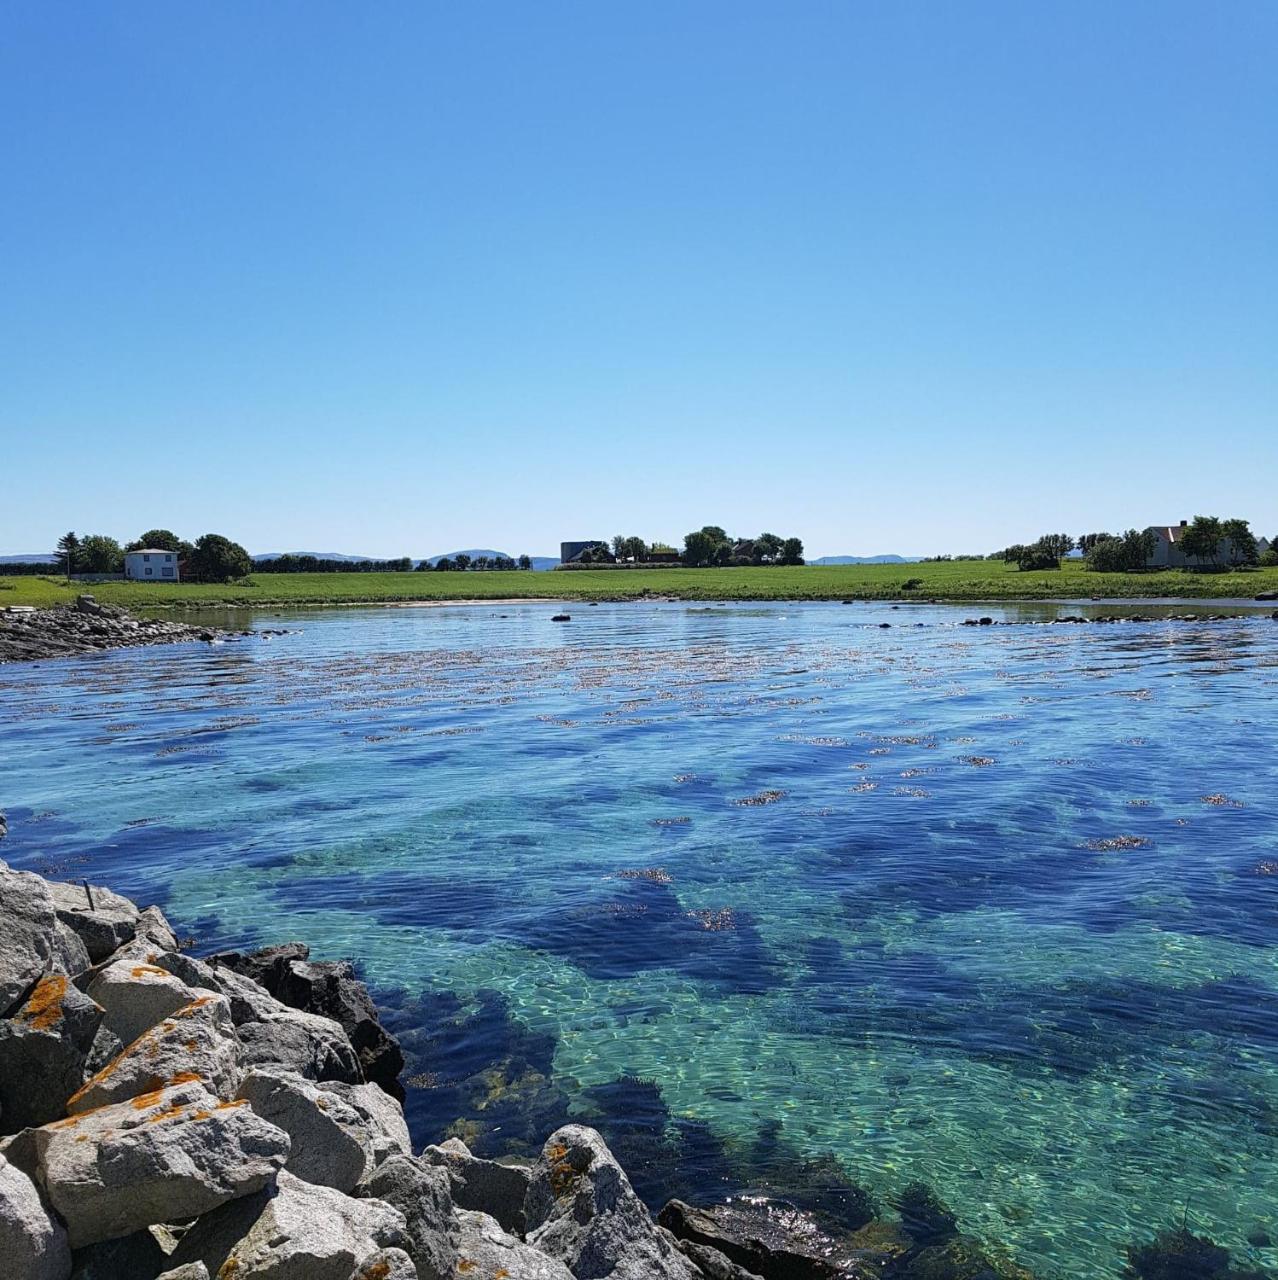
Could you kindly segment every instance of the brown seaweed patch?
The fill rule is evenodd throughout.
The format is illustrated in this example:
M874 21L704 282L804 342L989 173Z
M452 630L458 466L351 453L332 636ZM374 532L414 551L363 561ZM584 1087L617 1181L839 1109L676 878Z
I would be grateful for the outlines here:
M1119 836L1089 840L1084 847L1090 851L1099 852L1120 851L1148 847L1151 843L1150 838L1132 835L1119 835Z
M736 918L732 907L725 907L717 910L703 909L685 911L685 918L697 920L702 929L709 932L717 932L735 930L736 926Z
M955 757L959 762L967 764L973 767L982 768L993 766L996 762L994 758L985 756L975 755Z
M854 793L869 792L877 789L879 785L877 781L867 778L857 782L849 791Z
M672 876L662 867L651 867L653 868L627 869L615 872L616 878L626 880L638 880L660 884L667 884L672 883Z
M787 793L783 790L772 789L759 792L751 796L735 799L732 803L739 807L758 807L773 804L784 798Z
M691 824L691 818L687 816L676 816L678 817L658 818L651 820L651 825L658 827L671 827Z
M1242 801L1235 800L1222 793L1214 793L1200 797L1202 803L1215 807L1241 808L1245 807Z

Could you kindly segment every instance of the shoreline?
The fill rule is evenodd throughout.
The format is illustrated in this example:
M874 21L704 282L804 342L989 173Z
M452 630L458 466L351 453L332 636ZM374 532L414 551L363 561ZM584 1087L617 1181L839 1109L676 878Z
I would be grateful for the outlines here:
M304 1275L310 1280L576 1279L607 1274L658 1280L829 1280L873 1274L886 1280L1034 1279L992 1246L962 1232L951 1211L924 1184L911 1184L887 1211L830 1157L801 1157L795 1185L778 1193L749 1183L718 1188L715 1202L699 1208L675 1196L645 1205L600 1131L570 1118L547 1136L531 1158L484 1158L457 1137L434 1132L416 1156L403 1102L404 1054L350 963L313 961L304 943L288 943L251 952L188 953L159 907L144 908L103 886L52 881L0 862L0 1256L21 1280L67 1280L83 1275L149 1280L201 1280Z

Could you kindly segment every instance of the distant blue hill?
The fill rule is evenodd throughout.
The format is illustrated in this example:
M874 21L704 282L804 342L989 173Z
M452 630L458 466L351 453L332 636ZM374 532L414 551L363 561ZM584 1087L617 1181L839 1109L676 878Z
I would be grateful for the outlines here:
M866 556L827 556L807 561L809 564L818 565L879 564L896 564L917 563L921 561L921 557L904 557L893 554L886 555Z
M310 556L324 560L332 560L348 562L357 562L369 560L387 559L392 557L365 556L331 552L303 551L262 553L253 555L252 559L257 562L267 562L278 559L285 555L296 556Z
M58 558L50 553L31 553L29 554L16 554L0 556L0 564L28 563L32 564L39 563L53 564L58 562Z

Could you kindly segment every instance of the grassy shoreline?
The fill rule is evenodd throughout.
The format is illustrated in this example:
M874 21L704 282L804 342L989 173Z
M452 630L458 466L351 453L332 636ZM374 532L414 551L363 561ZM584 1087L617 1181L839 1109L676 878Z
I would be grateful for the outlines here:
M1203 574L1180 571L1101 575L1071 562L1058 571L1023 572L1000 562L939 562L927 564L823 566L776 568L616 570L544 572L257 574L243 582L226 584L106 583L68 583L55 577L0 577L0 605L52 606L89 591L105 602L151 609L398 603L450 603L523 600L606 601L657 597L704 601L759 600L814 601L847 599L981 601L1167 597L1188 600L1247 598L1278 589L1278 568ZM906 588L912 578L921 585Z

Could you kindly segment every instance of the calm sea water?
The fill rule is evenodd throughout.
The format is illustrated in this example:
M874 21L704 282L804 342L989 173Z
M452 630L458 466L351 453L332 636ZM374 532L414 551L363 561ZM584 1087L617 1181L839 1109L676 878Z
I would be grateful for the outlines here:
M824 1154L884 1204L909 1180L927 1180L970 1229L1044 1277L1119 1275L1123 1246L1182 1219L1231 1248L1239 1265L1278 1263L1278 1049L1278 624L1261 615L1224 623L1160 621L1103 628L1027 625L1052 609L990 609L1009 626L962 628L963 611L921 606L573 606L570 625L552 625L550 606L335 611L289 618L300 634L219 646L183 646L0 669L0 805L10 816L10 863L104 882L163 907L200 949L304 938L320 958L357 957L411 1054L410 1114L420 1142L457 1131L485 1152L527 1148L570 1113L603 1125L648 1195L711 1193L734 1182L810 1176Z

